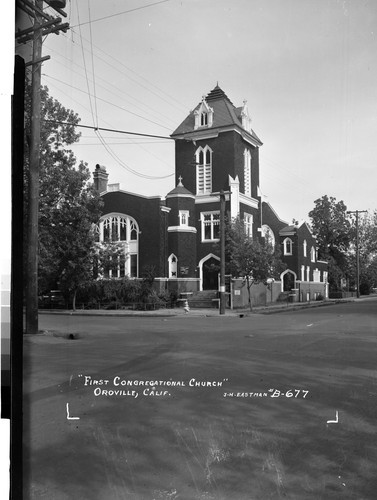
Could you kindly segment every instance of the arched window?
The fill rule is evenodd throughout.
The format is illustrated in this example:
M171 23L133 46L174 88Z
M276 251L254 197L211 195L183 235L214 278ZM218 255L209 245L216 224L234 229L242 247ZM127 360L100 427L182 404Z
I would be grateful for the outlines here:
M303 242L303 253L304 257L307 257L307 242L305 239Z
M177 265L178 261L176 256L173 254L171 254L168 259L169 273L169 278L177 278Z
M292 246L293 248L292 240L289 238L285 238L284 242L283 240L284 251L284 255L292 255Z
M316 252L314 247L312 245L311 250L311 262L315 262L316 260Z
M208 124L208 115L207 111L202 111L200 115L200 126L207 126Z
M113 242L118 242L123 244L124 252L124 258L119 259L118 265L113 266L109 273L109 277L122 277L126 276L133 277L138 277L138 242L139 228L137 222L131 217L127 215L118 213L111 213L102 217L95 231L96 237L96 241L99 243L109 244Z
M267 245L269 245L273 248L275 248L275 238L274 234L272 230L268 225L265 224L261 226L262 231L262 235L265 239Z
M196 158L196 194L208 194L212 192L212 151L207 144L203 149L202 147L198 148L195 154Z

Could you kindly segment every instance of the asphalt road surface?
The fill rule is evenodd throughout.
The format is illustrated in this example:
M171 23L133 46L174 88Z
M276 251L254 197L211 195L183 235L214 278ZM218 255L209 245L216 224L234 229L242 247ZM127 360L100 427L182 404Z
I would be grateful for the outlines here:
M169 318L53 316L41 315L39 325L49 333L24 338L24 499L40 500L201 500L334 499L371 500L377 498L377 454L376 437L377 391L376 353L377 341L377 300L371 300L269 315L252 315L248 317L173 317Z

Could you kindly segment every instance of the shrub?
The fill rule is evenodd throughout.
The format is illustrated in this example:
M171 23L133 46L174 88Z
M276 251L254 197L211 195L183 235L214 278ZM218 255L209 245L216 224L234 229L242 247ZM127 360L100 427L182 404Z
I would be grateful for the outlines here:
M371 287L370 287L369 283L363 282L360 285L360 294L363 295L369 295Z

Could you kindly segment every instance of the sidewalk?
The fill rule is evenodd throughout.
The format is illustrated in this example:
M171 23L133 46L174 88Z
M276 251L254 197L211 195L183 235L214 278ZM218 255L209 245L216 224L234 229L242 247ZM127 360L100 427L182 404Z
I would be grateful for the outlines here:
M117 317L122 316L147 317L211 317L224 316L219 314L219 309L215 308L207 309L202 308L191 309L187 314L183 308L178 308L169 309L162 309L147 311L121 310L107 310L103 309L97 310L85 310L77 309L76 311L68 310L59 310L47 309L39 310L39 314L47 314L85 316L113 316ZM225 311L225 316L249 316L253 314L270 314L309 308L329 306L340 303L352 302L356 300L364 300L352 298L350 299L331 299L324 301L293 303L276 303L266 306L255 306L251 312L248 308L236 309L232 310L227 308Z

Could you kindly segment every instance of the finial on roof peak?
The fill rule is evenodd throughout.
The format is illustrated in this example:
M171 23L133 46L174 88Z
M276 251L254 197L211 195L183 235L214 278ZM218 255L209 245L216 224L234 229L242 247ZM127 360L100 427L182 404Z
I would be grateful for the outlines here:
M182 180L183 179L182 176L179 176L178 181L179 179L179 182L177 186L182 187L183 187Z

